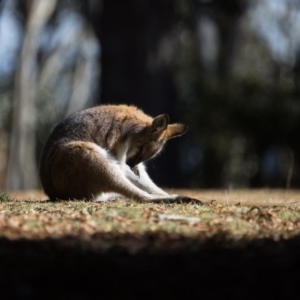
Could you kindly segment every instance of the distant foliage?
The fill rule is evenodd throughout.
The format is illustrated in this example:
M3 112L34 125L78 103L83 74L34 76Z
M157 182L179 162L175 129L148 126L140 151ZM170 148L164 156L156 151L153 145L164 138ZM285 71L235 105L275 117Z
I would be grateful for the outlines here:
M124 103L136 105L151 115L168 113L172 121L185 122L189 128L188 134L179 141L172 141L172 146L148 167L151 177L161 185L207 188L277 187L300 188L300 147L297 142L300 130L300 42L299 33L300 8L297 1L245 0L224 0L200 1L192 0L160 1L152 0L138 1L134 0L72 1L67 0L29 1L0 1L0 126L0 188L18 189L38 187L37 168L43 145L53 125L72 112L99 103Z

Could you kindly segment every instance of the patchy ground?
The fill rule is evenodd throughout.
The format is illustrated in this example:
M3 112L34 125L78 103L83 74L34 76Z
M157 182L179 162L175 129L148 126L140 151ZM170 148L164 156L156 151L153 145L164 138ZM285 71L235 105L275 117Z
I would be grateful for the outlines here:
M261 238L271 238L276 239L293 237L299 233L300 223L300 193L296 191L287 191L264 190L260 191L170 191L201 199L205 205L191 204L152 204L138 203L131 201L96 202L70 201L51 202L39 191L29 191L21 193L11 193L6 201L0 202L0 236L14 240L24 238L32 240L39 240L47 238L56 239L70 237L86 241L94 240L94 236L99 236L98 247L105 250L117 245L127 250L131 253L135 253L142 249L162 251L170 247L169 239L181 241L177 245L183 244L183 237L187 240L191 238L203 240L222 234L226 239L243 241ZM158 236L160 241L159 245L144 243L144 237L150 234ZM138 237L135 242L129 242L127 237L120 241L116 236L124 236Z
M269 296L286 297L297 295L300 282L299 270L300 266L300 191L267 190L253 191L187 191L170 191L201 199L206 205L188 204L141 204L128 201L102 203L80 202L49 202L40 191L30 191L19 193L12 193L0 200L0 287L2 291L8 291L16 298L31 298L43 296L46 289L48 297L60 294L61 298L84 299L104 296L125 296L162 297L177 296L181 293L188 295L197 293L206 299L226 298L235 299L250 299Z
M202 200L204 202L208 203L215 199L219 204L231 204L236 205L236 204L266 206L283 205L285 206L290 205L300 204L300 190L289 190L271 189L249 190L207 190L169 189L168 192L172 194L176 194L185 195ZM26 191L9 193L11 197L16 200L47 200L47 196L43 192L34 190L30 190Z

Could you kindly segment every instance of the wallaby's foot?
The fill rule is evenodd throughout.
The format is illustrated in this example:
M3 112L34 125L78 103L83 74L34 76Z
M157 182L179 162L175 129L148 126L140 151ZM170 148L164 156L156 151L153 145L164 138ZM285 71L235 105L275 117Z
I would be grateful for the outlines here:
M151 199L148 199L144 202L151 203L157 203L174 204L172 203L179 204L188 203L201 205L205 204L203 202L197 199L185 196L181 196L175 195L174 196L170 195L171 196L164 196Z

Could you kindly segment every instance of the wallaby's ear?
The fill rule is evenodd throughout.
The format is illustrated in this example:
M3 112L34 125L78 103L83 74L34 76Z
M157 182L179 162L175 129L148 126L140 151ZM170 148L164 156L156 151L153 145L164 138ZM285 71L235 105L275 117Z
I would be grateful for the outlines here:
M164 131L167 127L169 123L169 116L166 114L162 114L153 119L153 121L151 127L153 133L160 133Z
M184 124L181 124L177 123L179 124L174 124L168 125L168 126L166 130L166 135L167 139L169 139L181 136L182 135L187 131L188 127Z

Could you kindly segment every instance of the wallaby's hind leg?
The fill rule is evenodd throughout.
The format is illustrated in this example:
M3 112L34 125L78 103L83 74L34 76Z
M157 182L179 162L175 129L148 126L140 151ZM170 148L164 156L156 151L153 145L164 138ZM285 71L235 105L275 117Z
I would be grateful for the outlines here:
M93 143L78 141L57 145L50 158L46 163L46 167L50 173L50 179L52 187L50 193L46 191L51 199L59 198L66 199L95 199L99 196L104 193L112 192L120 194L132 199L141 200L151 198L148 193L138 188L126 178L116 160L104 149Z
M46 162L50 178L51 186L50 190L46 191L52 200L57 199L67 199L108 200L106 193L116 193L138 201L165 202L169 203L180 202L181 197L175 196L170 196L152 195L133 184L124 174L118 162L104 149L93 143L77 141L58 145L57 144Z
M49 176L48 181L51 182L51 188L46 191L52 200L57 199L85 199L90 200L100 198L103 194L112 192L120 194L138 201L147 201L156 197L139 188L132 183L123 173L120 166L114 158L110 156L106 150L93 143L80 141L56 145L44 167L48 169Z

